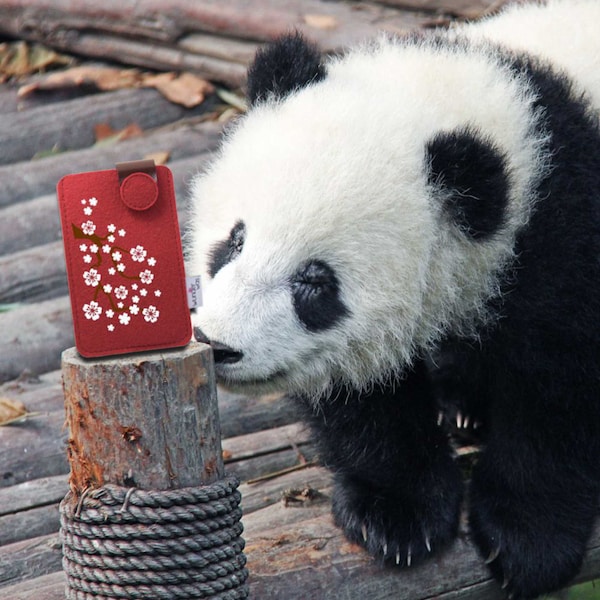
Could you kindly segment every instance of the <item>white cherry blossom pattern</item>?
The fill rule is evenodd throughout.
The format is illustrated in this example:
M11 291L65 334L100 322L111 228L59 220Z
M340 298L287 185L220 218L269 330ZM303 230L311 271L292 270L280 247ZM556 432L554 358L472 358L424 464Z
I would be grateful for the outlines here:
M136 262L144 262L147 255L147 252L142 245L138 245L134 248L131 248L130 253L132 260Z
M142 243L133 242L125 247L119 245L118 238L125 238L128 232L116 223L102 224L100 220L93 218L94 210L101 202L95 197L81 200L83 218L80 226L74 223L72 227L76 239L82 240L78 245L81 255L81 261L85 267L82 271L85 285L92 289L92 297L83 307L83 315L87 320L103 322L108 332L114 332L132 323L137 319L149 324L157 323L161 314L159 300L162 294L161 289L154 289L155 279L154 269L158 261ZM144 262L149 268L135 269L133 265L137 263L140 267ZM151 296L155 304L148 303Z
M85 271L83 275L84 281L87 286L97 287L101 279L101 275L97 270L92 268L88 271Z
M144 317L144 320L151 323L155 323L157 321L160 314L159 310L153 305L151 305L141 311Z
M84 304L83 309L84 314L86 319L95 321L99 319L102 312L102 308L97 301L92 301L88 304Z

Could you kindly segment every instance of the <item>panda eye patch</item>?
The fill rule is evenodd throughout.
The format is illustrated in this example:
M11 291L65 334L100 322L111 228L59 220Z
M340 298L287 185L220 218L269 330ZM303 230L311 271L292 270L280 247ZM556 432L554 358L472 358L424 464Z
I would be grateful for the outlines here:
M294 275L291 280L291 288L295 312L300 320L307 329L312 332L322 331L333 326L349 312L340 298L338 281L333 269L323 261L313 260L303 265Z
M216 243L211 250L210 255L208 268L209 276L214 277L220 269L230 262L240 254L244 245L246 233L246 228L243 221L238 221L231 230L229 236L226 240Z

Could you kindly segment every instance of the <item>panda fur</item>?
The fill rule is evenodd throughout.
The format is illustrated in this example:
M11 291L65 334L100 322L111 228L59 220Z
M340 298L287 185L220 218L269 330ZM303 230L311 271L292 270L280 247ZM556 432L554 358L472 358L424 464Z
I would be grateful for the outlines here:
M213 345L217 376L225 386L252 394L284 389L296 396L314 433L322 460L334 475L333 516L347 537L391 565L409 566L448 546L456 536L464 487L439 409L450 396L460 412L484 425L486 442L469 487L469 521L473 538L495 577L513 598L530 598L565 585L578 572L596 515L600 490L600 141L598 118L582 81L567 79L565 65L553 70L546 61L454 32L381 39L323 63L316 49L294 34L260 50L249 72L250 111L230 129L213 164L193 182L188 244L190 268L205 275L204 304L193 317L198 338ZM436 373L439 356L452 365L451 385ZM600 68L600 38L593 34L595 68Z

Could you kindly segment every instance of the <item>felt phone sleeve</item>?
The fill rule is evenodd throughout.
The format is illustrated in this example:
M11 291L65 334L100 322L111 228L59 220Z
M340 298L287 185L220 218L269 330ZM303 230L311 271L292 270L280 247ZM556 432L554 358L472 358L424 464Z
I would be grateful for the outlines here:
M61 179L57 188L77 351L85 357L96 357L183 346L190 341L192 334L189 308L187 302L184 267L171 170L163 166L154 166L153 160L118 164L116 169L68 175Z

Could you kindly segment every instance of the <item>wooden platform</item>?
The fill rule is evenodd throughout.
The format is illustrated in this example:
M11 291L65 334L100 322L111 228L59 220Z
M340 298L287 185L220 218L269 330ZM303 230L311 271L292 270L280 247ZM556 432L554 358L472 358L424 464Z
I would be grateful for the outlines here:
M492 0L393 0L362 3L288 0L177 2L130 1L80 2L29 0L0 0L0 35L44 40L62 49L93 58L118 59L141 68L188 69L211 79L218 87L202 104L190 109L174 104L154 89L136 88L90 93L90 89L61 89L18 97L19 85L37 80L0 84L0 398L21 402L35 415L22 422L0 428L0 598L7 600L57 600L65 596L58 533L58 504L67 491L66 436L59 366L60 352L74 344L54 187L61 176L72 172L112 168L115 162L161 153L174 173L181 223L185 223L187 180L204 166L237 102L226 94L243 84L245 66L259 43L295 26L330 52L375 35L379 30L398 31L445 22L449 16L476 16L499 3ZM385 599L444 600L499 599L503 596L469 542L465 527L448 553L408 570L387 569L368 558L361 549L348 543L330 521L330 475L317 465L315 451L289 400L276 397L250 398L219 392L224 454L228 469L242 478L245 536L252 595L257 600ZM600 571L600 531L596 531L579 581L590 580ZM118 135L98 143L94 133L95 125L108 125L116 134L134 123L142 131L139 136L117 142ZM134 35L118 26L120 15L134 5L146 13Z

